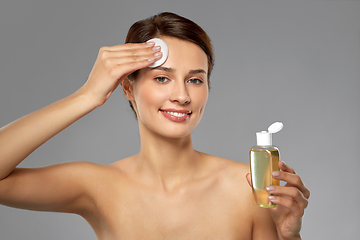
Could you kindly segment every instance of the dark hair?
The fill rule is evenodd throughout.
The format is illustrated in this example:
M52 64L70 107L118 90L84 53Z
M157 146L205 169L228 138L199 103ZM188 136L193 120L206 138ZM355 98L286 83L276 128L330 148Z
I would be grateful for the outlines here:
M206 53L208 62L208 84L210 89L210 84L209 80L214 64L214 58L211 41L209 37L205 31L198 25L194 22L188 19L173 13L169 12L164 12L146 19L135 22L130 28L127 35L125 43L142 43L147 41L152 38L164 36L173 37L191 42L199 46ZM137 79L139 72L140 71L136 71L129 75L128 79L132 81ZM132 109L134 110L132 105L130 101L129 101Z

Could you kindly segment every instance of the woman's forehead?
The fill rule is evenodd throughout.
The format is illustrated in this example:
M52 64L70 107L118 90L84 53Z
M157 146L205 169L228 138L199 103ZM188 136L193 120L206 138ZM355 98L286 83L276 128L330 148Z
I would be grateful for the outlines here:
M168 53L168 57L164 64L160 66L167 68L178 70L186 70L188 71L202 69L207 72L208 64L207 57L205 53L197 44L184 40L172 37L160 37L165 41L168 46L169 51Z

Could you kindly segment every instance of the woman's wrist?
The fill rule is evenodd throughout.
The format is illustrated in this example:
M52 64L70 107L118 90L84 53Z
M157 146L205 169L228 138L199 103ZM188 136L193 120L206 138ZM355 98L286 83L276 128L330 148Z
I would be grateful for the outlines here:
M280 235L279 240L302 240L300 233L298 235L293 237L287 238L281 237Z
M83 87L79 89L71 95L68 97L73 97L73 98L78 100L81 101L85 108L89 109L89 112L103 105L105 101L101 100L98 98L97 98L92 94L84 89L84 87Z
M281 240L300 240L302 239L300 233L299 231L296 235L290 236L282 236L281 231L277 226L278 239ZM288 233L287 233L286 235L293 235Z

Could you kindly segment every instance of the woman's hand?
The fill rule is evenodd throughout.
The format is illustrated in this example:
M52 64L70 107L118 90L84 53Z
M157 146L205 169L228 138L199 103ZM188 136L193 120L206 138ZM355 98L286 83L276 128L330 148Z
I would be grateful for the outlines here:
M123 79L133 72L151 65L155 61L161 58L160 47L154 47L154 42L149 43L144 43L126 44L108 47L102 47L99 51L97 59L86 83L78 91L90 97L99 106L103 105L115 89L116 89Z
M294 169L286 165L284 162L280 161L279 166L282 171L277 171L273 172L273 177L276 179L287 182L284 186L271 186L267 187L267 192L273 195L268 197L270 201L278 205L276 208L270 209L271 215L276 226L279 238L284 240L301 239L300 234L302 219L305 209L308 205L308 199L310 196L310 191L305 186L300 177L295 173ZM247 180L251 186L251 181L250 174L247 174Z

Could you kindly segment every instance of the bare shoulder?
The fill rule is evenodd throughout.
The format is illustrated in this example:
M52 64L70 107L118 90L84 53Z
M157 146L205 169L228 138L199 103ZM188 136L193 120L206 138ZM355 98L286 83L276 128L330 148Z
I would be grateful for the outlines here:
M232 160L212 155L204 153L199 152L203 159L207 161L210 168L214 168L212 169L218 173L218 174L227 176L230 178L236 178L240 176L244 179L242 180L246 180L245 177L248 172L249 174L250 168L249 164Z
M212 161L218 166L218 170L221 180L226 183L222 187L226 186L229 191L228 198L233 199L237 204L238 208L235 207L234 210L240 212L238 222L245 219L252 224L251 228L256 236L266 236L271 240L276 234L276 229L273 221L268 210L269 209L261 208L256 206L253 201L252 190L249 184L246 179L246 174L250 173L250 165L246 163L239 162L223 158L209 155L204 156ZM265 237L260 237L261 240Z
M205 161L209 167L211 175L217 181L220 188L225 191L229 198L233 198L235 201L239 201L243 204L249 205L253 206L252 195L252 191L246 179L246 175L250 172L250 168L249 164L228 159L224 158L203 153L200 153Z
M212 169L213 178L216 179L216 184L212 184L212 189L220 195L218 205L228 206L232 207L228 209L224 208L222 212L227 212L227 216L229 216L229 225L233 225L237 231L251 235L251 232L253 228L254 216L256 215L257 209L254 203L253 199L251 186L249 184L246 179L246 175L250 172L250 168L249 164L207 154L200 153L208 162Z

